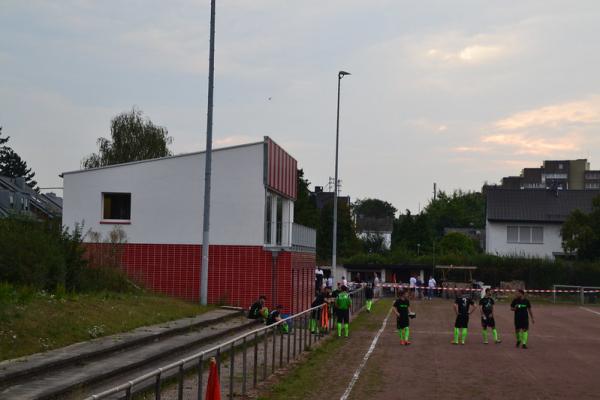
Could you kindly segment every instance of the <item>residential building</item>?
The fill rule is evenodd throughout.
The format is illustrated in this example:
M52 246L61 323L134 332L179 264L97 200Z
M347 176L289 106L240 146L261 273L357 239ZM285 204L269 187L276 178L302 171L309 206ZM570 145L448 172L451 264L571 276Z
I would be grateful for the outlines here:
M506 189L548 189L571 190L577 190L600 189L600 174L595 176L594 171L590 171L590 165L587 159L578 159L576 160L547 160L538 168L524 168L519 176L510 176L502 178L501 188Z
M294 223L294 202L297 190L297 161L270 138L265 137L263 141L213 150L208 291L208 302L213 303L221 302L236 306L248 307L259 295L266 295L271 306L279 302L287 312L308 308L312 300L314 281L316 234L314 230ZM105 237L118 226L126 233L127 242L118 246L122 248L121 266L130 277L153 290L192 301L199 299L203 212L205 151L64 173L64 224L69 227L79 223L100 235L87 235L86 240L91 251L101 251L108 246L97 237Z
M362 215L356 215L356 232L358 237L362 239L377 238L381 238L383 249L390 250L391 248L392 235L394 218L393 216L380 218L373 217L369 217Z
M0 176L0 217L5 217L11 214L17 214L24 215L43 220L57 219L60 220L62 213L62 199L53 193L44 194L38 193L27 184L25 179L21 177L15 178Z
M564 255L562 245L561 228L566 219L574 210L578 209L584 212L590 212L592 207L592 201L595 197L600 195L600 190L548 190L520 189L514 190L488 187L486 192L487 204L486 231L485 236L487 253L505 256L514 255L520 256L553 258Z
M321 210L328 204L333 204L334 191L324 191L324 188L321 186L315 186L315 191L310 193L311 198L313 198L315 202L316 207ZM351 202L349 196L338 196L338 205L343 204L350 207Z

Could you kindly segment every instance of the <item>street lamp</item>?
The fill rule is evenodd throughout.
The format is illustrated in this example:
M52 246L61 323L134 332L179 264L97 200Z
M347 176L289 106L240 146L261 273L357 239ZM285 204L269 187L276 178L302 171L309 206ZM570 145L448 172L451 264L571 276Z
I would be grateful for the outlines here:
M333 202L334 200L333 223L333 232L332 255L332 275L334 279L336 279L337 253L337 230L338 190L338 164L339 142L339 133L340 111L340 97L341 79L347 75L352 75L348 72L344 71L339 71L338 74L337 108L336 135L335 164L334 191Z
M207 130L206 141L205 164L204 198L203 217L202 255L200 277L200 305L207 305L208 299L208 284L209 252L210 240L209 236L210 232L210 209L211 187L212 153L213 106L214 90L214 63L215 41L215 18L216 0L211 0L210 38L209 47L209 63L207 115Z

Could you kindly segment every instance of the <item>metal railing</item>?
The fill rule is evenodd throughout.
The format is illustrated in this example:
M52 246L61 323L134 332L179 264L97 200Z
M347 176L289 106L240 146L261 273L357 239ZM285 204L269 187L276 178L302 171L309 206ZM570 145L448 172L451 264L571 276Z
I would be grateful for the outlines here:
M258 383L264 381L278 369L287 365L305 351L309 350L313 344L335 331L335 318L332 306L324 304L288 317L276 323L259 328L230 340L142 375L128 382L91 396L85 400L114 399L114 398L132 400L137 393L145 393L144 398L152 398L152 392L155 400L160 400L163 393L170 392L164 397L181 399L185 398L203 399L208 372L208 365L210 358L215 357L219 374L222 394L232 400L236 395L246 396L250 387L255 389ZM359 312L365 304L364 287L349 293L352 300L351 316ZM328 312L327 327L320 326L321 314L325 308ZM317 319L317 328L312 331L311 319ZM228 370L226 376L221 373L222 369Z
M292 231L292 246L297 246L301 248L312 249L316 249L316 230L293 222Z

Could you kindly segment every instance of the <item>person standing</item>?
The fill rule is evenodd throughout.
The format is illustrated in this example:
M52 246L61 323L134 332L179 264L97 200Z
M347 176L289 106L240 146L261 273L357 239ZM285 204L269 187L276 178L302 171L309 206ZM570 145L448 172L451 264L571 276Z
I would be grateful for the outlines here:
M409 324L409 314L411 313L410 306L410 302L408 298L405 290L400 290L398 297L393 304L392 308L397 318L397 326L398 334L400 338L400 345L410 345L409 337L410 333Z
M457 297L453 305L456 316L455 324L454 329L454 339L451 343L456 345L459 344L459 334L461 334L460 343L462 345L466 344L465 343L468 331L469 316L475 309L473 300L465 295L463 291Z
M342 286L348 287L346 286L348 286L348 282L345 276L342 276L342 283L341 281Z
M411 295L414 300L416 295L417 280L415 276L411 276L409 280L410 297Z
M327 281L326 286L327 288L332 289L333 287L333 278L331 275L327 278L326 283Z
M368 283L365 288L365 294L366 306L367 312L371 313L372 303L373 303L374 291L371 283Z
M523 349L527 349L529 321L529 317L531 317L531 322L535 323L534 317L531 310L531 305L528 299L526 299L524 290L518 289L517 296L511 303L511 309L514 313L514 321L516 337L517 340L516 345L517 349L520 345Z
M318 309L312 310L310 320L310 329L311 333L318 333L321 319L322 308ZM311 308L317 307L322 305L325 301L325 297L322 291L318 290L315 298L311 304Z
M324 274L323 270L319 267L317 267L315 271L315 292L316 294L320 292L323 286Z
M349 331L350 309L352 302L346 286L342 286L341 291L338 295L335 302L336 307L337 319L337 325L338 337L341 337L342 331L342 326L344 329L344 336L347 337L349 336Z
M434 296L434 292L436 288L437 283L432 274L428 282L428 287L429 291L428 292L428 297L431 301Z
M485 296L481 298L479 302L481 318L482 329L484 341L483 342L484 344L488 344L488 334L487 329L489 326L492 330L494 341L497 344L501 343L501 340L499 339L495 324L494 313L494 301L491 295L490 289L485 289Z

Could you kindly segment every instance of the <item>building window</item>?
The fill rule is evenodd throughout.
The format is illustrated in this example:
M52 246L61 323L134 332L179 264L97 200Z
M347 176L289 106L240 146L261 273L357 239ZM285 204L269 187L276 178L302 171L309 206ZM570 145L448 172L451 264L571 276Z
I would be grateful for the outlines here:
M531 243L531 228L526 226L520 226L519 229L519 243L524 243L526 244Z
M130 220L131 216L131 193L103 193L103 220Z
M14 197L11 193L11 195L9 195L9 198L10 208L14 208Z
M507 243L534 244L543 244L543 227L537 226L507 226Z
M543 227L532 227L531 230L531 242L535 244L543 244Z
M507 229L507 242L510 243L518 243L518 227L514 226L508 226Z
M265 244L271 244L272 228L272 224L273 220L272 215L272 197L273 195L269 192L267 192L265 202Z
M276 201L277 218L276 231L276 243L279 247L282 243L283 223L283 199L279 196L277 196Z

